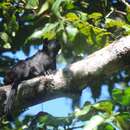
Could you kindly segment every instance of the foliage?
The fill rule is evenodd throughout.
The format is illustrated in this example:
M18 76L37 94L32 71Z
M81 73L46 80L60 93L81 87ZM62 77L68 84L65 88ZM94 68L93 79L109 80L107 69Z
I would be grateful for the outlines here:
M121 0L97 0L75 0L9 0L1 0L0 3L0 66L0 76L2 77L5 73L8 68L18 60L4 55L5 52L10 52L15 53L21 49L27 55L29 54L31 45L37 46L42 44L42 39L46 38L51 39L58 39L62 46L62 56L59 58L61 62L65 61L68 62L77 60L83 57L87 54L89 54L109 44L113 41L123 36L130 34L130 10L129 1ZM130 130L130 115L129 111L130 107L130 88L128 87L129 79L129 71L121 70L118 74L113 74L110 78L100 82L94 86L93 97L97 98L100 94L98 90L102 84L107 84L109 87L111 98L108 100L97 102L93 104L86 102L83 108L77 109L67 117L55 117L47 113L41 113L34 116L26 116L23 121L16 119L14 123L11 123L2 118L1 121L0 126L2 130L29 130L33 129L37 130L46 129L64 129L69 130L78 128L82 128L86 130L116 130L117 128L121 130ZM115 83L122 85L123 83L123 89L112 89ZM75 125L78 122L82 122L80 126Z
M1 128L7 130L31 130L36 129L34 130L47 129L60 129L58 130L65 128L63 129L69 130L78 128L82 128L85 130L116 130L116 128L123 130L129 130L130 128L130 116L129 112L121 111L123 112L117 112L114 107L115 107L115 104L117 104L121 101L119 100L115 101L114 104L111 100L107 100L105 101L101 101L97 103L93 104L89 103L91 102L86 102L83 108L75 110L76 111L67 116L69 117L55 117L49 114L50 113L41 112L39 113L35 116L27 116L21 121L17 119L15 122L11 123L7 121L3 120L1 122ZM82 120L82 123L78 126L75 124ZM128 107L130 106L126 106L124 107Z

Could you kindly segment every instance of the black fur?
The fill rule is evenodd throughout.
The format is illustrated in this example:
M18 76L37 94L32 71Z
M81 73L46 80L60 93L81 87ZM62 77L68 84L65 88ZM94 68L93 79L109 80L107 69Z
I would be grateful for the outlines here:
M45 74L45 72L52 71L56 70L56 57L60 48L60 46L58 42L53 40L54 41L50 41L46 40L44 42L43 49L38 51L35 55L25 60L20 61L10 69L5 78L5 84L12 84L12 87L9 95L7 99L7 101L5 105L4 111L7 115L11 114L15 97L15 93L16 95L18 85L21 81L29 79L40 75Z

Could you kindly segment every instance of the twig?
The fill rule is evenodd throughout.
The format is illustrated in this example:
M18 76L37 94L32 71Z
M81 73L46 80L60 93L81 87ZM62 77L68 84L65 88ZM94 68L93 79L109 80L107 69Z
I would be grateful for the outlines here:
M76 129L83 128L85 126L83 125L79 126L75 126L70 129Z
M129 3L124 0L121 0L129 9L130 7Z
M114 11L117 13L119 13L126 16L127 14L128 13L118 10L115 9Z
M111 8L111 11L107 14L105 18L107 18L114 12L114 8Z

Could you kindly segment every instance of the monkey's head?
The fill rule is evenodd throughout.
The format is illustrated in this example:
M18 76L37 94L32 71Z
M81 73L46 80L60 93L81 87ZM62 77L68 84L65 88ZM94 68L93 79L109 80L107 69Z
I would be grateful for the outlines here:
M61 47L58 41L56 40L49 40L45 39L44 41L44 45L43 48L46 48L46 51L53 54L55 57L57 55Z

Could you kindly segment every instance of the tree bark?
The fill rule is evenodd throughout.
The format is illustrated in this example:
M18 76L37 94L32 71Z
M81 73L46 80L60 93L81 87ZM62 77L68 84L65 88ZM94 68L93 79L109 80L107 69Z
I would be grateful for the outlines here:
M80 92L85 86L94 84L95 83L99 80L103 80L104 77L108 77L112 75L113 73L117 72L123 68L127 67L130 63L130 36L128 36L120 39L105 47L104 48L97 51L83 59L70 65L64 69L63 70L59 70L54 74L44 76L40 76L26 81L24 81L20 84L19 84L15 102L15 107L14 111L19 111L33 105L50 100L55 98L62 97L70 97ZM7 97L11 88L11 85L7 85L9 86L4 86L0 87L0 116L2 116L3 115L4 105L6 102Z

